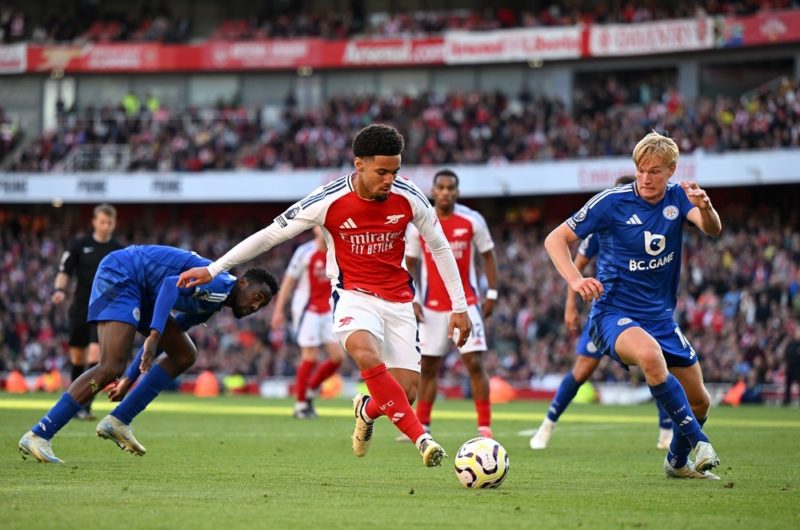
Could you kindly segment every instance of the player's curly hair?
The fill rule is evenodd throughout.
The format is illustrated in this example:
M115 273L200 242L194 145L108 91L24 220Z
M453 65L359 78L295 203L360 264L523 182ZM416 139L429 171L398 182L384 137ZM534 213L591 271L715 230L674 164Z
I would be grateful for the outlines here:
M269 287L269 289L273 297L279 292L279 285L275 277L271 273L264 269L260 268L252 268L247 270L244 276L249 281L255 283L261 283Z
M383 124L372 124L360 130L355 136L352 143L353 153L355 157L394 156L400 155L404 148L404 141L403 137L398 130L391 126Z

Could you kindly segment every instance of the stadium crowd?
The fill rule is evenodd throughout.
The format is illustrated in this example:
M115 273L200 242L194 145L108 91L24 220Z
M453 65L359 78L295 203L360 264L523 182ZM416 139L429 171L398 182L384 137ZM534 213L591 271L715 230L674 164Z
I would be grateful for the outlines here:
M245 169L286 169L347 167L351 158L348 146L354 133L369 122L389 122L400 129L407 141L404 162L428 165L486 163L499 166L506 163L629 154L638 139L652 129L665 131L677 141L683 153L798 147L800 143L800 82L788 78L763 86L746 98L704 97L691 104L683 101L679 93L667 84L650 84L645 80L632 87L613 78L576 89L572 111L561 100L537 95L525 90L512 98L500 92L459 92L388 96L341 96L332 98L321 108L301 111L289 97L279 119L265 119L261 111L230 105L176 112L161 108L151 112L146 105L134 113L122 106L111 108L64 109L59 115L59 127L28 145L10 169L16 171L57 171L65 169L61 161L75 148L100 150L103 145L128 146L130 156L119 167L75 166L67 170L188 171Z
M527 2L524 6L487 4L478 8L459 7L451 2L441 9L415 10L369 11L367 1L353 0L346 10L323 9L319 10L308 9L302 3L283 5L266 5L257 10L248 5L247 11L237 12L235 5L225 9L223 20L208 33L192 32L192 19L189 15L177 16L162 1L155 10L149 2L135 3L127 9L90 2L75 2L71 7L46 10L41 17L26 14L26 10L7 5L0 7L0 44L27 41L43 44L101 42L186 42L189 38L234 41L279 38L321 37L326 39L423 37L440 34L446 31L480 31L526 27L573 25L581 23L639 23L657 20L722 15L746 15L771 10L796 8L800 3L794 0L721 0L710 2L684 1L649 1L614 3L574 0L566 2Z
M702 360L705 379L710 382L734 382L743 378L754 385L783 382L782 349L794 326L800 325L800 217L796 209L745 208L741 206L718 204L726 226L719 240L708 240L690 229L685 241L683 280L676 317ZM486 322L490 348L486 358L487 370L522 385L546 375L567 372L574 360L575 338L567 335L563 323L564 285L545 253L542 242L550 226L527 222L510 207L503 222L500 212L487 212L494 230L501 281L500 297L493 317ZM62 246L78 228L65 221L63 210L33 214L5 207L0 216L0 372L16 367L29 374L60 367L67 357L66 307L51 305L50 296ZM296 348L285 343L279 330L269 330L269 313L238 322L224 312L214 317L207 327L199 326L191 331L200 351L198 361L191 374L208 368L220 374L238 374L258 378L293 375L299 355ZM177 221L163 231L147 225L121 226L117 236L124 243L157 243L189 248L213 259L258 228L258 222L237 223L222 227L215 221ZM293 247L284 244L253 263L282 275ZM596 381L622 381L639 377L636 369L629 374L608 360L593 374ZM445 379L457 385L467 374L457 354L447 357ZM345 362L343 375L358 377L352 363Z

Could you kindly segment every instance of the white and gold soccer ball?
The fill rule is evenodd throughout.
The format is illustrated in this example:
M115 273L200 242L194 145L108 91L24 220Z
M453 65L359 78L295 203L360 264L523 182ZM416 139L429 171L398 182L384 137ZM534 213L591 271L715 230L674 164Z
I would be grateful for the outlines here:
M497 488L502 484L508 474L509 466L508 454L501 444L490 438L478 437L466 441L459 449L454 460L455 473L462 485L468 488Z

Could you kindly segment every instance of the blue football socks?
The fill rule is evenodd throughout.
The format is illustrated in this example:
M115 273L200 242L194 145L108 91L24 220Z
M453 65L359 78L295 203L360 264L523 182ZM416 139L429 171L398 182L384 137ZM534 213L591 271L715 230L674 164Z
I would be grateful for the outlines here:
M688 443L689 451L700 441L708 442L708 437L703 433L701 423L696 420L687 399L685 392L677 379L671 373L664 383L650 387L651 393L661 407L665 410L672 420L674 433L673 440L668 457L673 467L684 467L688 455L683 444Z
M173 378L163 370L160 366L156 364L141 379L138 384L110 414L126 424L130 424L134 418L144 410L158 395L163 390L171 386Z
M575 396L582 383L577 381L574 377L571 370L563 379L554 398L553 399L548 409L547 418L556 423L560 416L569 405Z
M674 424L673 424L672 420L660 404L656 402L659 418L659 427L663 429L673 429Z
M33 433L45 439L49 440L74 417L83 406L74 399L69 393L65 392L54 406L50 410L46 415L42 417L36 425L31 429Z
M673 427L673 437L667 457L670 464L675 468L680 468L686 465L693 446L690 444L689 440L678 431L677 428ZM701 427L705 424L707 417L697 420Z

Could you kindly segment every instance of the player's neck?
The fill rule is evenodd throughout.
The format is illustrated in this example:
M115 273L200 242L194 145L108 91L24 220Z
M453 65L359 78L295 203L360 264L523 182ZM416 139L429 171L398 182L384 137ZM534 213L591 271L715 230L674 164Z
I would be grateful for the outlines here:
M97 232L92 233L92 238L98 243L107 243L111 240L111 236L110 233L107 237L103 238L100 237Z
M351 182L354 190L358 196L362 199L370 201L375 199L369 195L369 192L364 185L361 179L358 178L358 173L353 173L351 178Z
M436 207L436 212L438 217L443 218L447 218L453 215L454 211L454 205L453 207L446 209Z

